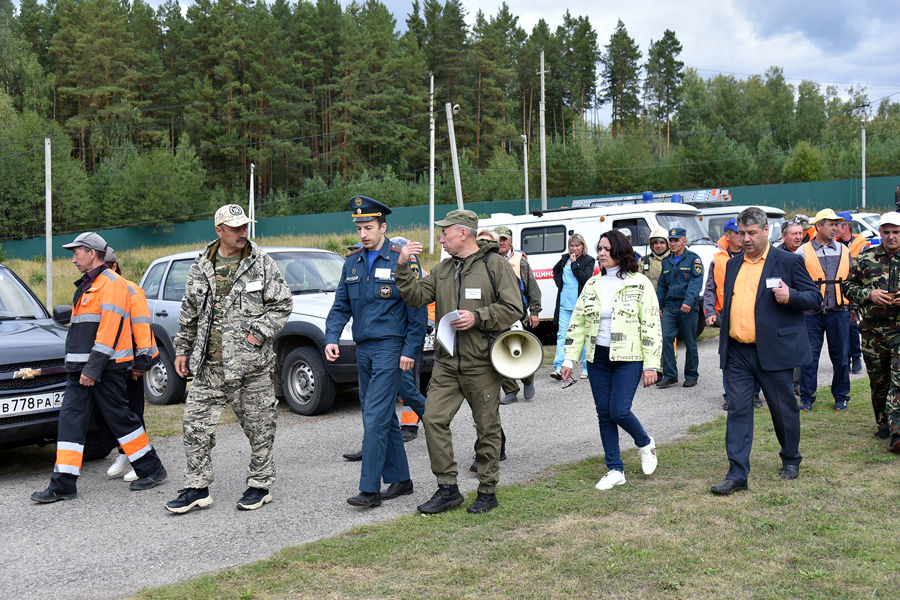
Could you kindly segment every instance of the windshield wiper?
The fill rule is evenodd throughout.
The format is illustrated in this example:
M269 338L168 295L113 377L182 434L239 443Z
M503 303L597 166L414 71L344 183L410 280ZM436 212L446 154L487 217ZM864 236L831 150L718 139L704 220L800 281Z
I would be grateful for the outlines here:
M0 321L16 320L23 319L33 319L37 318L33 315L17 315L9 316L3 315L5 316L0 316Z
M690 245L698 243L702 245L714 245L711 239L707 237L700 237L689 241L686 245Z
M293 295L300 295L314 293L320 293L325 290L323 290L316 288L310 288L308 289L291 291Z

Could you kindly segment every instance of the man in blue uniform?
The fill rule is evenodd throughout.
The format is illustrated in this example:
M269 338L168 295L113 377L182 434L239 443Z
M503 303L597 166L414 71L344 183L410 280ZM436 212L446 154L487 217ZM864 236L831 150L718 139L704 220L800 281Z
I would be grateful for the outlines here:
M414 493L395 407L402 371L411 370L424 342L427 316L427 308L412 308L403 301L395 282L395 271L400 250L385 237L387 215L391 214L391 209L379 202L363 196L355 196L349 202L362 247L347 256L333 305L326 320L326 359L334 362L339 356L339 339L344 326L353 317L352 335L356 345L360 395L364 429L360 493L347 501L354 506L371 507L380 506L383 500ZM390 485L385 492L381 492L381 480ZM417 261L413 268L418 277L419 267Z
M661 262L661 272L657 285L657 293L661 311L661 322L663 337L663 379L656 384L658 388L664 389L676 385L678 381L678 373L674 345L677 334L681 333L686 352L684 388L697 385L699 360L696 336L699 312L699 295L703 286L703 265L699 256L686 248L686 231L682 228L674 228L669 230L668 240L671 254Z

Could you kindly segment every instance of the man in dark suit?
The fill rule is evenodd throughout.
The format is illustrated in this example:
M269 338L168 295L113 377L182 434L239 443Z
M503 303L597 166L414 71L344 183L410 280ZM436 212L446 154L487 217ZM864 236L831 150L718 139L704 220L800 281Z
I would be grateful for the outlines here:
M801 459L799 448L800 430L799 409L792 390L792 370L811 361L811 354L803 312L820 306L821 298L800 256L769 246L766 213L752 206L739 214L737 224L744 252L727 260L719 353L728 391L729 405L727 417L726 448L730 466L724 482L711 488L712 493L724 495L746 490L753 433L753 394L755 382L759 382L770 410L777 439L781 445L782 479L798 478ZM758 353L757 346L765 350Z

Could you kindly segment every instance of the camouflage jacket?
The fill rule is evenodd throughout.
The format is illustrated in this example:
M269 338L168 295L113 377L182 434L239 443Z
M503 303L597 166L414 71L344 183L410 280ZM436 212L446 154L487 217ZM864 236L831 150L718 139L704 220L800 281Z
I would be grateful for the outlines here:
M274 358L273 339L283 328L293 308L292 295L275 262L252 241L248 241L249 252L243 251L231 290L224 304L222 343L225 380L233 380L274 368ZM206 351L212 323L216 284L215 270L213 262L220 243L216 240L208 245L190 267L178 322L180 327L174 343L177 356L187 356L189 371L195 376L206 359ZM251 345L247 338L249 332L262 342L261 346Z
M879 244L860 253L852 265L847 279L842 282L842 292L851 302L858 303L858 308L862 323L859 329L884 336L890 345L900 344L900 307L895 305L886 307L876 305L869 298L869 293L874 289L879 289L894 293L900 292L900 254L889 256L883 246Z
M652 284L646 276L638 273L630 273L626 275L624 287L614 296L611 327L610 361L643 362L644 370L659 370L661 363L662 339L658 300ZM602 275L595 275L585 285L574 309L566 336L565 358L577 362L585 346L587 362L593 362L601 318L600 306Z

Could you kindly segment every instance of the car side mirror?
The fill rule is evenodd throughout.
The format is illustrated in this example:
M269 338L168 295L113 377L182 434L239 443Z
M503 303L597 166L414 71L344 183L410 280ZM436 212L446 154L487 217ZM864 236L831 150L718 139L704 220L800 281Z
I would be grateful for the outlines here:
M62 325L67 325L70 323L72 312L72 305L59 305L53 308L53 319Z

